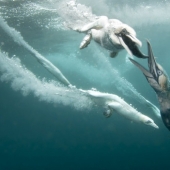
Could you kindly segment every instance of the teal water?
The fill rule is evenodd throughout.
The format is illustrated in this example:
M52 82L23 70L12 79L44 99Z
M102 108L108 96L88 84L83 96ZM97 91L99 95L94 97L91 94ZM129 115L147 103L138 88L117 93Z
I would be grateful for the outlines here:
M91 2L87 0L81 0L77 1L79 4L78 9L73 9L67 5L67 1L57 1L53 0L41 1L4 1L0 0L0 15L10 28L14 29L11 35L2 29L3 23L1 19L0 36L1 52L0 56L6 56L14 60L0 60L0 76L1 76L0 87L0 170L21 170L26 169L37 170L41 169L46 170L53 170L58 169L67 170L82 170L86 169L107 170L157 169L169 169L170 134L161 121L143 103L143 96L154 104L159 107L156 96L152 88L150 87L142 73L127 60L128 55L125 51L121 52L117 58L111 60L107 51L103 49L93 42L85 49L79 51L79 45L84 35L80 34L68 29L65 24L78 26L85 23L96 15L106 15L110 18L116 18L132 26L137 31L137 37L143 42L142 51L147 53L146 44L146 38L151 42L157 62L161 64L170 76L169 59L169 43L170 33L169 26L170 16L168 13L170 6L169 2L165 1L113 1L105 0ZM74 91L67 91L68 89L58 83L54 76L52 75L38 63L23 45L22 37L24 41L59 68L72 84L78 88L87 89L95 88L100 91L115 94L123 98L141 112L151 117L159 127L158 130L151 127L136 123L128 120L115 113L107 120L103 115L103 108L93 107L90 105L88 100ZM134 59L146 66L146 60Z

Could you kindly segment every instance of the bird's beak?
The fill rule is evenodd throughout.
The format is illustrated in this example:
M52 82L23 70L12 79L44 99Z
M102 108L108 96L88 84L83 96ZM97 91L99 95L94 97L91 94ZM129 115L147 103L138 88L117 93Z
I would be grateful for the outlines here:
M158 129L160 128L153 122L153 123L149 125L155 128Z
M169 131L170 129L170 93L169 82L168 77L163 69L155 60L151 46L149 42L147 42L148 50L148 63L149 71L137 62L132 59L129 60L138 67L142 72L145 76L151 86L155 91L157 94L160 106L160 111L163 122ZM157 127L153 124L152 126L153 126Z
M160 92L164 90L166 90L167 84L167 78L166 74L165 74L163 69L160 65L156 63L155 58L153 54L151 46L149 42L147 40L148 52L148 64L149 70L148 70L141 65L137 62L134 60L130 58L130 61L135 65L142 71L149 83L156 92Z
M138 46L142 46L142 45L141 41L137 39L134 35L130 34L125 28L123 29L118 33L116 34L118 38L120 43L126 50L130 55L133 55L139 58L147 58L149 57L145 55L139 50Z

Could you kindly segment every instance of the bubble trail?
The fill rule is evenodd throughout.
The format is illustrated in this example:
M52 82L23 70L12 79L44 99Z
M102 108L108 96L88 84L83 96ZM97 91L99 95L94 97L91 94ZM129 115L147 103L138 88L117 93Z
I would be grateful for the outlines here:
M6 23L2 17L0 17L0 25L3 30L18 44L22 46L30 52L37 60L40 64L41 64L60 81L64 84L67 85L71 85L70 83L57 67L56 67L48 60L40 54L32 47L27 43L18 31L17 31L13 28L9 27L7 23Z
M92 106L93 102L87 96L83 95L80 91L75 88L70 88L66 86L64 86L59 83L55 81L51 81L47 82L45 79L41 80L37 78L34 74L22 65L19 59L20 58L15 57L9 58L7 54L3 52L3 54L0 50L0 81L10 83L13 90L21 92L23 96L27 96L28 94L32 94L41 101L44 101L48 103L57 104L61 104L65 106L70 106L76 109L77 110L90 110Z

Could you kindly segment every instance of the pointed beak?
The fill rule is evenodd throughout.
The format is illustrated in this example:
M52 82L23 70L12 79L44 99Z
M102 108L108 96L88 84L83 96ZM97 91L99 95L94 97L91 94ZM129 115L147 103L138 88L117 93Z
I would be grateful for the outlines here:
M127 45L126 45L121 36L118 36L118 38L120 43L125 49L128 53L128 54L132 56L133 55L132 52Z
M150 73L151 73L155 80L158 84L159 85L159 89L157 90L162 91L166 91L168 88L168 77L165 72L163 68L157 63L153 54L152 48L149 42L147 40L148 52L148 57L149 55L148 61L148 65Z
M132 59L129 60L140 69L143 73L151 86L155 91L157 94L159 100L161 116L164 124L170 132L170 93L169 82L168 77L162 67L157 63L156 62L151 46L149 42L147 42L148 52L148 63L149 71L146 69L141 65ZM156 128L159 128L154 123L150 124L150 125Z
M124 28L125 29L123 29L118 33L116 34L118 38L120 43L126 50L130 55L133 55L139 58L147 58L149 57L145 55L139 50L138 46L142 46L141 40L140 42L135 36L131 34Z
M132 59L129 60L140 69L145 76L151 86L156 92L160 92L164 90L166 87L167 80L167 76L164 73L163 69L156 63L150 43L147 40L148 54L148 64L149 70L148 70L141 65L137 62Z
M158 80L158 73L157 75L158 70L158 66L155 60L155 57L154 57L152 49L150 44L147 40L148 52L148 57L149 55L148 61L148 65L150 72L153 76L155 79L156 80Z
M134 36L130 34L125 35L135 43L136 43L136 46L137 44L140 48L142 45L142 44L140 40L139 40Z
M153 75L146 69L144 67L134 60L130 58L129 58L131 62L139 68L145 76L147 80L151 86L155 91L161 91L161 89L158 83L155 79Z
M131 62L135 65L140 69L147 79L148 81L149 78L153 78L154 79L153 75L144 67L134 60L130 58L129 58Z
M159 127L153 122L154 123L150 124L151 126L157 129L159 129Z

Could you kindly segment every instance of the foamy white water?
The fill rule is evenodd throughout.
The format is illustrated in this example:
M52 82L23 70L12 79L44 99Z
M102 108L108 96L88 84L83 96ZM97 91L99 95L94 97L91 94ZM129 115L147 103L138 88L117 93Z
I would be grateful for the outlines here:
M90 109L92 105L92 101L81 93L77 89L64 86L59 83L55 81L53 81L47 82L45 79L43 80L38 79L35 75L24 66L21 64L20 60L16 57L9 58L6 53L4 53L0 52L0 79L2 82L6 82L10 83L12 88L16 91L19 91L25 96L29 95L27 94L32 94L36 97L41 101L44 101L50 103L56 104L60 104L73 107L78 110L88 110Z
M9 27L7 23L1 18L0 19L0 25L3 30L11 37L12 37L15 42L20 45L27 49L33 56L37 58L40 63L47 68L47 70L51 72L52 74L56 75L57 79L59 76L59 81L60 81L66 85L69 85L70 83L60 71L60 70L47 60L25 41L21 34L13 28ZM126 80L127 79L122 78L118 71L112 67L109 61L105 59L104 55L99 55L99 53L95 55L99 56L98 57L97 59L98 63L102 63L102 67L107 69L114 79L112 79L111 84L115 84L113 83L116 82L116 85L114 87L121 91L124 95L131 96L134 98L139 99L137 100L141 103L148 104L147 100L140 94L138 93L131 83ZM74 21L78 22L76 24L81 24L85 21L86 22L90 20L90 17L95 18L95 15L92 14L90 10L83 5L79 4L75 4L74 1L73 1L66 3L67 2L62 2L62 4L66 5L65 8L69 8L70 10L70 17L67 12L65 10L63 14L63 10L57 12L66 20L68 26L70 23L70 19L72 19L73 15L77 17ZM47 8L41 8L41 10L45 10L48 11ZM86 12L88 13L86 15L85 11ZM83 16L82 14L83 11Z

